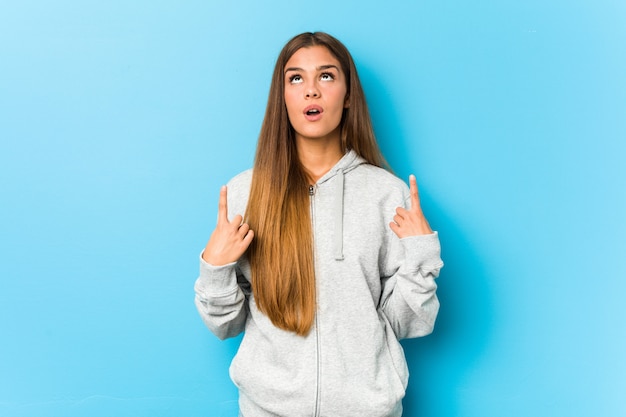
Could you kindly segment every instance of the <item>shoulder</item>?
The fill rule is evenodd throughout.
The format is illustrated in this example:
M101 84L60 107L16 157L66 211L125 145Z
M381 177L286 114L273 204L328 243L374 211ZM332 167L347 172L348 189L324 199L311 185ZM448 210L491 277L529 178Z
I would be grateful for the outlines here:
M230 180L227 185L229 216L240 214L243 216L247 205L252 177L252 169L249 169L238 174Z
M410 196L408 185L403 181L392 173L382 168L368 164L362 164L353 170L354 180L354 186L371 195L379 196L384 199L392 200L392 204L399 204Z
M252 169L248 169L238 174L229 180L227 184L228 188L249 188L252 178Z

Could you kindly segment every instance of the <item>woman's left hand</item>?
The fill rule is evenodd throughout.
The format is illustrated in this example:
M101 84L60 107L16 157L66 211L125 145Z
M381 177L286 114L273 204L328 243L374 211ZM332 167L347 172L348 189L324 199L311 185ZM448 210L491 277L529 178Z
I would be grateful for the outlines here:
M398 207L392 222L389 225L393 232L400 238L419 235L432 234L433 232L428 223L421 209L416 179L414 175L410 175L409 179L411 200L411 206L408 210L402 207Z

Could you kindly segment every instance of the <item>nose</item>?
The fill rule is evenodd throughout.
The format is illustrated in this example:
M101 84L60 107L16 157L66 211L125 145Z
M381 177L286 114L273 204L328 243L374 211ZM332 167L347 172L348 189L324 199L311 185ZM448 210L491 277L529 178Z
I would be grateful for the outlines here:
M316 84L315 83L311 83L307 88L305 92L305 97L308 98L318 98L320 95L319 91Z

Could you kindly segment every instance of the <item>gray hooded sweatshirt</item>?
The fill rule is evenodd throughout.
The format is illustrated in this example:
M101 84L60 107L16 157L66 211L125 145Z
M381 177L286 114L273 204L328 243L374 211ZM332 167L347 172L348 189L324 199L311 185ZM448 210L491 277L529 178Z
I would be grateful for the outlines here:
M440 258L440 247L437 233L399 239L389 227L398 206L407 207L411 204L409 190L405 183L385 170L368 164L351 150L310 189L311 213L313 226L317 301L316 317L311 331L304 337L278 328L258 309L250 289L250 268L245 256L235 263L215 267L201 260L200 275L195 284L196 305L204 322L215 335L222 339L244 333L240 347L230 366L230 376L239 390L240 414L246 417L370 417L394 417L402 415L402 401L408 381L408 368L399 339L424 336L432 331L439 306L435 280L443 264ZM253 171L248 170L233 178L228 185L229 217L245 212Z

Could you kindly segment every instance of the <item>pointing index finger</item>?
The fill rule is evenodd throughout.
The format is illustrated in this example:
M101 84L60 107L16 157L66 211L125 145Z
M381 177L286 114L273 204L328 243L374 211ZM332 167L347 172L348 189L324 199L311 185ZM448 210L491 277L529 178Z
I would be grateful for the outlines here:
M227 185L226 187L225 185L221 187L218 208L218 222L228 222L227 213L228 212L227 205Z
M415 209L419 207L420 203L419 200L419 196L416 179L415 175L411 174L409 178L410 189L411 201L411 209Z

